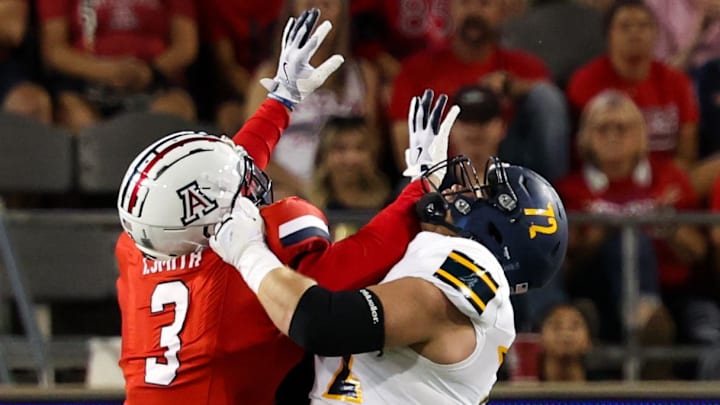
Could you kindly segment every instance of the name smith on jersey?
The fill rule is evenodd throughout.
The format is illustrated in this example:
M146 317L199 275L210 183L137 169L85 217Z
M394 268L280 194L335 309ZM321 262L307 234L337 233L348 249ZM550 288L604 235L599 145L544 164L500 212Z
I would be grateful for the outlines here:
M143 258L143 270L142 275L156 274L156 273L195 268L200 266L202 259L202 252L195 252L185 255L166 260L154 260L146 258Z

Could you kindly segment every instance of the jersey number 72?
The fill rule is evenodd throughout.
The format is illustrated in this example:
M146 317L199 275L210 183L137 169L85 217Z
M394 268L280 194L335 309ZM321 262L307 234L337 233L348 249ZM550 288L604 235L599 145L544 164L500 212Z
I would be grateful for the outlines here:
M181 281L172 281L157 284L151 296L151 314L158 314L165 311L165 305L174 304L174 318L172 324L162 327L160 337L160 346L166 349L162 360L158 357L147 357L145 367L145 383L166 386L173 382L177 375L177 371L180 365L178 354L182 344L179 335L183 329L188 309L189 295L189 288Z

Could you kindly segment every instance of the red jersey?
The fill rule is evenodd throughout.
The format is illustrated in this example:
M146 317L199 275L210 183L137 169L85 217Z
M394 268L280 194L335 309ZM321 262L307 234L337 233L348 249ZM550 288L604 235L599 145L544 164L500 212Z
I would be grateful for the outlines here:
M62 18L68 21L69 39L72 46L101 56L132 56L149 62L165 51L169 44L172 17L181 16L195 20L195 9L193 0L135 0L113 1L57 0L38 0L38 12L41 23L55 19Z
M126 404L214 404L272 404L277 387L287 373L302 357L303 351L275 328L256 298L233 266L227 264L210 249L165 261L154 261L144 257L127 235L123 234L118 240L116 254L120 270L117 286L122 318L122 354L120 363L126 380ZM317 233L305 232L306 226L294 224L289 234L285 225L281 245L297 247L306 240L316 243L304 251L294 250L305 254L297 270L317 279L321 284L331 289L352 289L378 282L403 255L407 245L419 230L413 207L424 191L420 183L414 182L405 189L401 196L355 235L335 244L317 244ZM264 168L282 130L288 125L288 114L277 101L267 99L233 139L252 155L259 167ZM288 222L281 218L279 227Z
M650 159L644 169L638 169L633 177L625 179L608 181L606 177L594 169L584 169L576 171L560 181L557 188L568 211L583 211L596 214L619 215L641 215L661 209L659 201L671 194L677 196L673 208L680 210L692 210L698 207L699 202L687 174L668 159ZM690 273L690 268L677 258L671 248L663 239L653 239L659 265L660 281L661 287L673 287L681 285L686 281Z
M517 77L529 80L544 79L549 77L548 72L541 60L523 51L495 48L485 61L467 62L459 60L448 46L439 49L423 51L407 59L403 64L401 70L394 83L390 109L390 118L394 121L407 119L409 106L407 100L429 88L433 89L436 94L445 93L451 97L463 85L478 82L483 76L496 71L505 70Z
M678 141L679 132L682 125L690 123L697 123L699 115L697 103L689 78L685 74L657 61L653 61L646 79L635 82L630 82L620 77L613 67L607 55L597 58L582 67L573 74L568 84L567 95L574 110L579 113L594 96L605 90L613 89L625 92L637 105L644 115L648 131L650 149L655 155L673 157Z

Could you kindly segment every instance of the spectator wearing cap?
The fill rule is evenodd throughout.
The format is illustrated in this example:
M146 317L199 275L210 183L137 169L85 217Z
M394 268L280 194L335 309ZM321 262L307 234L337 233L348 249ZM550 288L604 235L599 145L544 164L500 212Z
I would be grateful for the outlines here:
M505 17L504 0L452 0L450 4L451 23L455 28L448 45L434 49L427 49L411 56L402 63L401 72L394 82L389 115L392 122L392 145L397 167L404 167L404 152L408 145L407 126L408 99L430 87L438 93L454 94L465 84L484 84L501 96L504 116L508 125L507 135L501 146L501 154L505 159L531 168L552 181L565 173L569 164L569 121L565 100L559 89L550 82L548 70L538 58L524 52L502 47L499 42L499 29Z
M455 153L461 155L467 156L475 166L479 168L486 163L489 157L498 155L499 147L501 142L505 136L506 126L503 120L500 101L493 91L486 87L479 85L468 85L461 88L454 96L453 104L458 105L461 111L452 129L450 141Z

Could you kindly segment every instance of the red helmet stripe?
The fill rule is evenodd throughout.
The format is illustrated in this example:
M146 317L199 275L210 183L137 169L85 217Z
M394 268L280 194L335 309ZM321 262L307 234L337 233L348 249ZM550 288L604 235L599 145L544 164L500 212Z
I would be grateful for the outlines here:
M133 209L137 203L140 186L144 180L148 177L148 174L155 164L156 164L166 155L170 152L190 142L200 140L212 142L218 142L222 140L220 138L206 137L192 137L179 141L156 155L143 169L139 178L135 183L131 194L127 210L131 215Z

